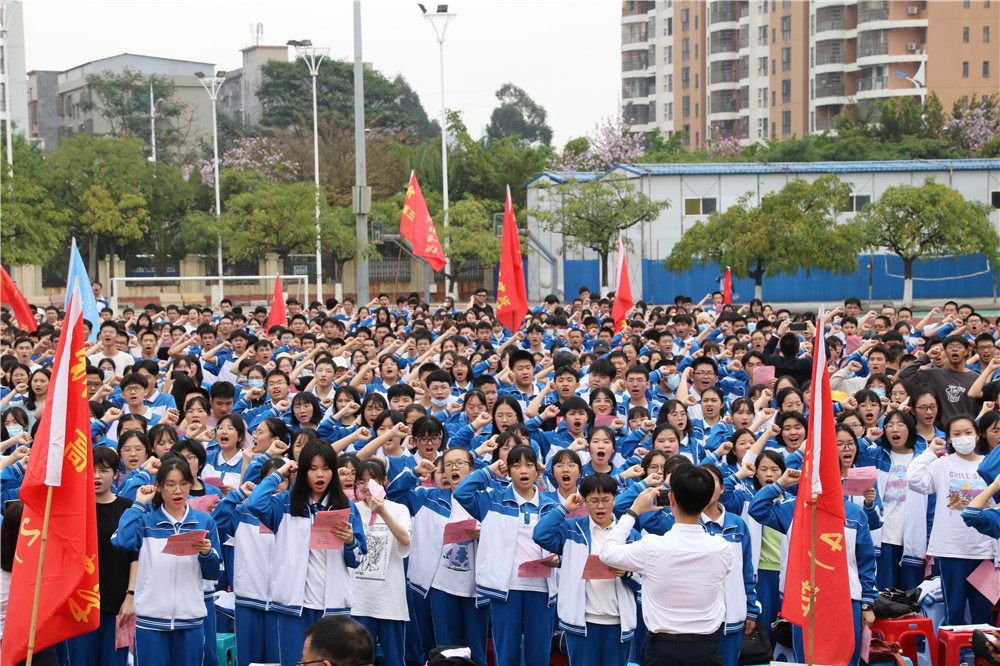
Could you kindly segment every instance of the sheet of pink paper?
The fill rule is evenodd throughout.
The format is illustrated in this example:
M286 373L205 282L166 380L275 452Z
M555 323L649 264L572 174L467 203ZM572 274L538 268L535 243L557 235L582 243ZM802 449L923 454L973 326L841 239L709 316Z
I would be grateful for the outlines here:
M192 509L206 513L210 513L221 499L218 495L206 495L199 497L189 497L188 502Z
M983 561L968 577L967 581L995 605L1000 598L1000 570L997 569L992 560Z
M375 481L374 479L369 479L367 487L372 497L380 500L384 500L386 496L386 492L383 486Z
M596 415L594 422L595 427L609 427L616 417L615 415Z
M863 495L869 489L873 487L877 477L877 467L869 466L871 467L855 467L849 469L848 478L843 481L843 494L846 495L858 496Z
M207 530L196 530L194 531L177 534L168 537L167 543L161 553L178 556L187 556L199 554L196 544L205 538L207 534Z
M589 554L583 570L582 579L587 580L610 580L616 578L607 565L601 562L597 554Z
M444 544L450 544L466 542L472 540L468 532L476 528L476 519L467 519L463 520L447 523L444 530Z
M325 511L317 512L311 530L309 548L323 550L337 550L344 546L343 540L334 533L332 528L336 525L349 524L351 509L340 509L342 510Z
M223 479L218 477L205 477L200 480L205 484L222 489L224 485Z
M773 366L762 365L753 368L752 375L752 384L766 384L775 377L775 367Z
M586 507L582 506L570 512L567 516L567 518L587 517L589 513Z
M845 357L853 353L863 344L863 340L861 336L845 336L845 345L843 353Z
M867 663L869 657L872 635L871 628L867 626L864 626L861 633L860 659Z
M520 565L518 571L518 576L524 578L548 578L552 576L553 569L542 562L551 561L551 557L525 562Z
M134 640L136 621L136 616L133 614L127 622L121 623L121 616L117 616L116 621L116 626L115 649L128 648L132 647Z

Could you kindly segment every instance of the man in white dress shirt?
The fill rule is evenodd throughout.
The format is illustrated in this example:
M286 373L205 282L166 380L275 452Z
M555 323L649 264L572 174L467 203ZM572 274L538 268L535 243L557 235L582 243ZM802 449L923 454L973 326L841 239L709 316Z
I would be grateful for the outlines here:
M723 538L707 534L700 523L701 514L712 498L716 482L709 471L682 464L670 477L669 505L675 520L674 526L664 536L648 535L631 544L625 544L639 514L662 509L654 505L659 488L648 488L641 493L612 531L600 552L601 561L611 567L642 573L643 618L649 633L643 656L643 666L722 666L718 633L725 617L724 582L733 565L731 546Z

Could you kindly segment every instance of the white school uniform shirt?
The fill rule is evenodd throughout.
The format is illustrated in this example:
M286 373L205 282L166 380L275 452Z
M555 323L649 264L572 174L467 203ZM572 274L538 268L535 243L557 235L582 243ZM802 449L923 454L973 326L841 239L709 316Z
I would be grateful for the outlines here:
M585 585L586 601L585 618L588 623L604 625L615 625L620 623L617 589L617 578L608 580L587 580ZM596 554L600 552L614 527L614 520L605 528L600 527L592 518L588 518L591 541L591 553Z
M711 634L719 630L725 619L726 607L722 585L733 567L733 553L730 545L725 539L707 534L701 525L677 523L663 536L647 534L640 540L631 544L625 543L636 521L626 513L614 527L600 553L600 560L610 567L642 573L643 618L650 632L676 634Z
M533 532L539 516L538 512L531 514L522 514L517 517L517 531L515 535L515 547L509 586L509 590L530 591L548 593L547 579L541 578L523 578L518 575L519 566L523 563L540 559L545 556L542 550L533 540ZM514 497L519 507L527 503L539 506L540 502L540 493L536 491L531 500L526 500L519 493L514 493Z
M409 618L406 596L406 580L402 560L409 556L410 545L403 546L391 533L384 520L375 513L376 521L371 523L373 512L363 501L356 504L364 527L368 550L364 560L357 568L349 570L354 582L354 597L351 615L406 622ZM385 499L384 505L393 519L412 537L411 518L406 506Z

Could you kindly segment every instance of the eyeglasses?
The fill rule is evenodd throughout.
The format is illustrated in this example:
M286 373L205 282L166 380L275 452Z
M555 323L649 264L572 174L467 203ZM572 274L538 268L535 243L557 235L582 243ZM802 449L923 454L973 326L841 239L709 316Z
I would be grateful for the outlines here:
M854 442L838 442L837 447L841 449L855 448L858 445Z
M593 507L604 506L609 506L613 505L615 501L613 497L591 497L586 499L586 504Z
M178 490L187 490L190 488L191 484L185 481L178 484L172 483L168 483L163 486L164 490L171 491Z
M456 461L446 462L443 466L445 470L458 469L467 467L470 463L466 460L460 460Z
M946 351L966 351L966 346L961 344L951 344L946 347Z
M661 465L650 465L647 469L647 473L651 474L660 473L664 471L665 467Z
M441 442L441 436L437 436L433 437L428 437L416 438L415 441L419 444L437 444Z
M717 375L717 373L709 371L705 371L707 372L697 372L693 373L694 376L699 377L712 377Z
M937 411L938 407L935 403L931 405L922 405L915 407L919 411L926 412Z
M144 391L142 387L138 385L133 385L123 388L122 390L123 393L136 393Z

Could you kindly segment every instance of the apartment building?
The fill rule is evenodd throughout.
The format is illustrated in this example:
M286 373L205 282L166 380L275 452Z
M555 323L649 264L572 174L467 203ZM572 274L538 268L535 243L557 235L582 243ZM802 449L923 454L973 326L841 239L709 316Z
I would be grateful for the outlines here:
M1000 2L980 0L622 0L622 115L634 121L634 130L647 133L659 128L665 137L682 130L688 133L687 145L701 146L709 136L736 136L747 141L788 137L831 129L834 117L852 100L862 104L885 98L911 96L922 99L928 90L935 91L947 111L963 95L1000 92L1000 53L992 33L1000 29Z

